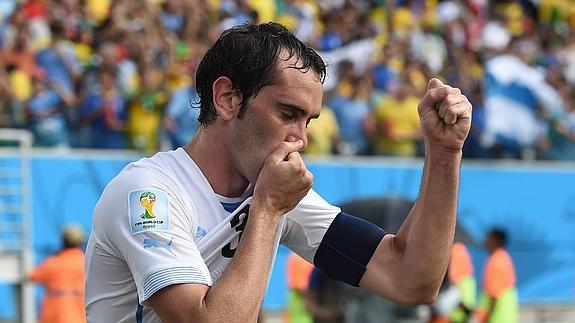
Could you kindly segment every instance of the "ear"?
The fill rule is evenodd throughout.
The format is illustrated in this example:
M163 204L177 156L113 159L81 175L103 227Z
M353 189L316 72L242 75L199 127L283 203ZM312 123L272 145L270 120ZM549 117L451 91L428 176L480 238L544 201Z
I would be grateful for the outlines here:
M215 80L212 86L213 99L213 103L219 117L225 120L229 120L233 118L239 111L241 100L241 93L237 90L233 88L233 83L228 77L222 76Z

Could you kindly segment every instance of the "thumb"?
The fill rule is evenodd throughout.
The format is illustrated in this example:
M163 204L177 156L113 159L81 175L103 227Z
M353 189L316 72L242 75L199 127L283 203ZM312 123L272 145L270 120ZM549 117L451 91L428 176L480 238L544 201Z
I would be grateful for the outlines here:
M432 78L428 84L428 89L426 93L420 102L419 107L420 112L425 110L434 108L436 104L443 100L448 93L445 84L437 78Z
M269 158L275 163L286 160L290 153L300 151L303 147L303 140L298 140L293 142L284 141L270 154Z
M428 90L437 88L442 86L445 84L442 81L436 78L432 78L428 83Z

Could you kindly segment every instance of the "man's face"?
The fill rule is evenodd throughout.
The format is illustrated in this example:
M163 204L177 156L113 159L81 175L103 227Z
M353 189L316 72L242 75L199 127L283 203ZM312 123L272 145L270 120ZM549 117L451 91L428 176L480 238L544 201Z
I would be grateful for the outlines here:
M497 238L492 234L488 234L484 243L485 248L489 251L491 252L495 250L499 247L499 243Z
M315 72L310 69L305 72L289 67L294 66L295 57L286 62L280 59L277 66L279 74L274 84L262 88L257 96L248 100L245 113L241 119L235 118L232 123L229 143L235 165L239 167L238 171L251 182L255 183L266 157L284 141L294 142L298 140L304 140L304 149L307 144L306 127L310 120L318 117L322 102L323 90L321 82Z

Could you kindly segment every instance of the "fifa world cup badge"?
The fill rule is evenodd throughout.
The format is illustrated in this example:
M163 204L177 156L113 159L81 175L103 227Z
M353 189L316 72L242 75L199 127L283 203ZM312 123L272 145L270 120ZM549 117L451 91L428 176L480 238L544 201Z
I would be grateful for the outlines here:
M169 225L168 194L163 191L155 189L143 189L143 190L130 191L128 198L129 212L129 220L132 234L154 231L169 231Z

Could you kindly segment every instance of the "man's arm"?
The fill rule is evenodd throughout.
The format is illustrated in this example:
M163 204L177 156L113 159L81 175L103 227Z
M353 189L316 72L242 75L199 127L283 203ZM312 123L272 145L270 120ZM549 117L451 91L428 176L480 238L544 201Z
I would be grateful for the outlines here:
M158 291L147 302L160 317L163 322L256 322L261 304L264 296L273 257L274 243L283 215L295 207L311 188L312 176L306 168L298 152L303 146L303 141L290 143L285 142L267 159L256 184L249 213L249 217L237 250L229 266L217 282L211 287L198 284L186 284L172 285Z
M425 163L420 193L419 197L396 236L388 234L381 241L369 262L365 273L360 281L361 286L395 301L407 303L432 303L436 297L448 264L454 236L456 218L459 178L463 143L469 131L471 120L471 105L459 90L445 85L438 80L432 79L429 84L428 91L418 107L426 149Z

